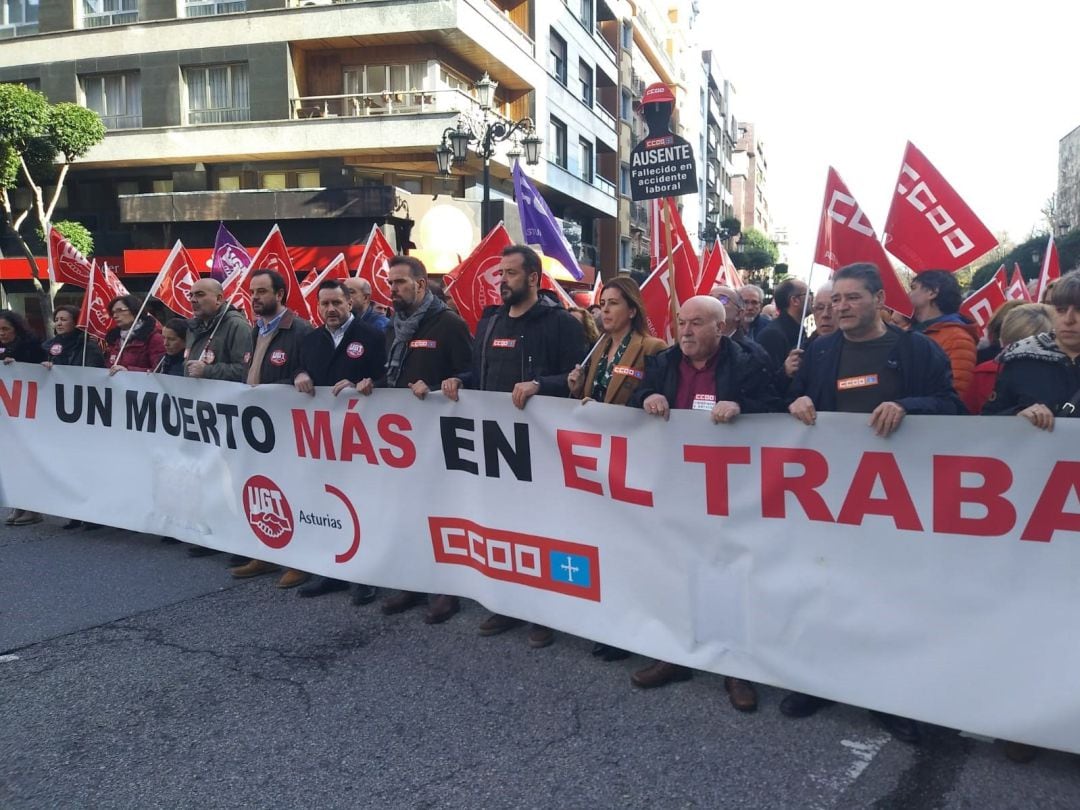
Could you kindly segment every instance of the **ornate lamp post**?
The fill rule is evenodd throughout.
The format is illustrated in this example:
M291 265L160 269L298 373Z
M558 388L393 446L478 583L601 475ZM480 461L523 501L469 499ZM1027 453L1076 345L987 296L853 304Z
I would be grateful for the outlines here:
M439 173L449 177L453 164L466 162L470 144L483 161L483 200L481 222L482 233L486 235L493 225L489 220L490 184L490 162L498 144L513 137L515 141L515 148L510 154L516 157L520 152L516 148L520 134L520 144L523 148L527 165L534 166L539 163L542 140L536 133L535 125L531 118L526 117L514 122L504 118L491 108L497 83L486 72L475 85L479 111L471 110L461 112L455 126L445 129L440 144L434 151Z

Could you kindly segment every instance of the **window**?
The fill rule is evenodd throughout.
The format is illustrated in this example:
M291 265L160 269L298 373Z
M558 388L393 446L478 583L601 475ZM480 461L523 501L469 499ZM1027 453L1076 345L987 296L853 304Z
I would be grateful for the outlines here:
M138 21L138 0L83 0L83 25L87 28L127 24Z
M620 169L620 193L625 196L629 197L631 194L630 167L626 164L621 164Z
M620 268L630 268L632 259L631 246L631 240L624 238L620 240L619 265Z
M587 106L592 107L593 101L593 69L585 62L579 59L579 70L580 98Z
M173 180L171 179L152 180L152 193L171 193L173 190Z
M36 34L38 30L38 22L39 0L1 0L0 5L0 38L6 38Z
M580 21L588 30L592 30L593 24L593 0L580 0Z
M580 178L591 184L593 181L593 146L591 142L583 138L579 140L579 156Z
M125 180L116 182L116 192L118 196L123 195L134 195L140 193L139 183L135 180Z
M274 190L285 190L288 186L287 172L265 172L259 174L259 184L261 189Z
M246 0L187 0L184 4L184 15L189 18L203 16L208 16L243 12L246 11Z
M321 177L319 170L297 171L297 188L322 188Z
M548 141L552 146L553 159L555 164L565 169L568 167L567 154L567 125L555 117L551 117L549 123Z
M136 72L81 77L81 82L83 97L85 106L99 114L107 129L112 130L141 127L141 89L140 74Z
M621 90L621 97L620 116L622 120L628 123L632 121L633 108L632 95L628 89Z
M567 46L566 41L559 36L554 30L550 30L549 57L549 71L564 87L567 83Z
M400 174L396 176L394 186L412 194L418 194L422 193L422 178L415 176L406 176Z
M629 20L624 20L621 27L622 39L622 47L625 51L631 49L633 40L632 28L632 24Z
M188 124L203 124L246 121L250 119L247 64L233 64L188 68L183 72L188 91Z
M217 177L216 182L216 189L222 191L232 191L241 189L241 179L239 175L222 175Z

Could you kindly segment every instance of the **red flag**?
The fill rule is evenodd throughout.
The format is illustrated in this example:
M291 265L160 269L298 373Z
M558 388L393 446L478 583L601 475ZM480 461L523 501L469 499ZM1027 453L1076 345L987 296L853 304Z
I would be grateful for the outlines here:
M553 292L559 300L563 307L568 309L576 306L574 299L569 295L559 282L552 277L545 269L541 275L540 288L546 290Z
M255 319L250 292L247 285L247 279L251 270L251 266L239 266L232 272L222 284L224 297L227 303L242 311L249 323L254 323Z
M155 296L166 306L174 312L188 318L195 317L190 298L191 288L199 279L199 273L196 264L180 240L177 240L172 250L164 263L149 292L149 296Z
M986 325L998 308L1008 300L1006 289L1006 273L1003 265L995 274L990 281L966 299L960 307L960 313L978 325L981 332L985 332Z
M696 286L697 295L707 295L716 284L726 284L726 269L724 265L724 257L721 252L722 248L717 240L714 247L708 247L702 257L700 278Z
M95 262L88 267L88 274L85 283L85 290L76 327L86 330L89 335L101 340L115 325L107 307L108 303L115 295L104 273L98 271Z
M1031 295L1018 264L1016 264L1009 284L1007 290L1007 295L1010 300L1018 300L1028 302L1032 301ZM1002 264L1002 273L1005 267Z
M669 343L672 342L674 332L671 311L671 292L669 286L668 262L665 257L642 285L640 289L645 309L646 320L653 335Z
M315 326L323 325L318 309L318 291L321 283L328 280L334 280L343 281L349 277L348 267L344 254L339 253L337 257L325 268L301 285L302 293L305 299L311 318L311 323Z
M48 264L50 281L55 284L72 284L86 289L89 285L89 278L91 266L91 262L72 246L55 228L51 228L48 243Z
M702 266L695 252L673 198L652 200L653 205L649 208L653 219L652 226L653 238L650 244L650 267L654 269L667 258L670 243L672 255L679 248L685 253L673 263L677 271L681 268L690 272L689 285L688 289L681 281L677 286L679 291L693 290L689 295L696 294L702 275ZM684 296L679 298L679 304L686 300Z
M885 228L885 245L890 252L917 273L933 269L955 271L980 257L997 245L997 240L959 195L921 152L908 142Z
M392 307L388 278L388 261L396 254L378 226L373 225L357 270L355 276L365 280L371 285L371 300L386 307Z
M503 249L511 245L512 241L501 221L458 266L445 277L451 283L444 288L456 303L461 316L467 323L471 332L475 332L484 308L503 303L498 289L502 274L499 270Z
M246 279L250 274L259 270L274 270L284 278L286 287L285 305L300 317L306 319L310 317L306 302L303 297L293 264L278 226L275 224L253 259L247 274L239 283L246 288Z
M874 264L880 272L885 292L885 305L910 318L914 314L909 296L863 211L835 169L830 166L828 175L814 261L835 270L846 265L862 262Z
M1046 290L1050 282L1057 279L1061 276L1059 259L1055 243L1051 235L1048 240L1048 243L1039 279L1037 291L1035 298L1036 302L1042 302Z

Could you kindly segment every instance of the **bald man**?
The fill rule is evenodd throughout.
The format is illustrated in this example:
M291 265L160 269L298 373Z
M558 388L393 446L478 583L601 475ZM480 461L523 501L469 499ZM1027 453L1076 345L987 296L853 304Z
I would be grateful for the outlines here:
M390 320L386 315L378 311L371 300L372 290L370 283L363 278L350 277L343 282L349 294L349 300L354 317L383 333L390 327Z
M743 413L762 413L779 411L781 403L774 390L770 375L753 356L727 336L725 305L711 296L695 296L684 303L678 314L679 344L646 360L645 377L629 404L644 408L647 414L667 419L672 408L706 412L715 424L730 423ZM690 668L662 661L656 661L647 667L634 673L630 679L635 686L647 689L689 679L692 675ZM729 676L724 682L732 706L740 711L751 712L757 709L757 696L754 684Z
M241 312L226 302L221 283L209 277L196 281L191 290L190 297L195 317L190 321L186 341L185 376L239 382L244 379L246 365L252 350L251 326Z

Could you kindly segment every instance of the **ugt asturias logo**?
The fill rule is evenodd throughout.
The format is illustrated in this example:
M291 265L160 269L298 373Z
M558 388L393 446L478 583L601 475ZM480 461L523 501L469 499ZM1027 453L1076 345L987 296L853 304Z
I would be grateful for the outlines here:
M283 492L271 479L261 475L256 475L248 479L243 488L243 500L246 517L253 532L267 546L274 549L284 548L292 539L294 532L294 521L291 508Z
M597 547L533 535L487 528L461 518L429 517L429 525L436 563L463 565L473 568L491 578L594 601L601 602L599 552Z

